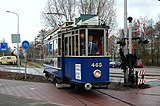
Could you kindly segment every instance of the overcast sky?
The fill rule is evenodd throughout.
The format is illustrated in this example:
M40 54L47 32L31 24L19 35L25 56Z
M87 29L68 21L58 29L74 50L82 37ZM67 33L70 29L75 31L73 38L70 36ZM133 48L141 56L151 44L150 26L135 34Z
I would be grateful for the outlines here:
M147 17L149 19L154 19L155 21L155 23L158 19L158 14L160 14L160 1L156 0L127 0L127 14L128 18L130 16L134 18L132 19L139 19L141 17ZM118 27L119 27L123 28L124 26L124 0L117 0L117 15Z
M38 32L39 31L44 28L42 24L42 21L40 16L45 6L45 4L47 0L0 0L0 40L2 40L4 38L7 43L12 47L10 48L15 47L13 46L17 44L12 44L11 41L11 34L13 34L17 33L17 16L14 14L8 13L5 11L12 11L18 13L20 18L19 23L20 23L19 32L21 35L21 42L25 40L32 41L33 41ZM160 2L157 1L159 0L128 0L128 16L132 16L134 18L146 17L146 15L149 19L152 18L155 20L157 19L158 15L159 12L160 14ZM124 5L124 0L117 0L117 17L118 27L124 28L123 27Z
M43 29L41 17L40 18L41 13L43 10L44 9L46 0L0 0L0 40L2 40L4 38L7 43L13 47L17 44L11 44L11 34L16 34L17 32L17 17L16 15L11 13L7 13L6 11L11 11L15 12L19 14L19 32L21 36L21 42L25 40L28 40L29 42L34 40L35 37L41 29Z

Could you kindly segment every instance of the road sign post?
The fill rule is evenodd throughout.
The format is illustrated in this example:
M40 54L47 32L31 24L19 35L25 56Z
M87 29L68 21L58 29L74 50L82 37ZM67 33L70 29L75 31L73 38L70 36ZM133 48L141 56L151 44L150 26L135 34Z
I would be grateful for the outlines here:
M26 63L27 57L26 59L27 54L26 49L28 49L30 45L29 42L25 40L25 41L22 42L22 48L25 49L25 81L27 79L26 76L26 70L27 64Z
M19 52L19 44L21 41L19 31L17 31L17 34L11 34L12 42L13 43L17 43L17 64L20 70L20 65Z
M8 51L8 47L7 43L1 43L0 46L0 52L7 52Z
M0 46L0 52L3 52L3 56L4 56L4 52L7 52L8 51L8 47L7 43L1 43Z

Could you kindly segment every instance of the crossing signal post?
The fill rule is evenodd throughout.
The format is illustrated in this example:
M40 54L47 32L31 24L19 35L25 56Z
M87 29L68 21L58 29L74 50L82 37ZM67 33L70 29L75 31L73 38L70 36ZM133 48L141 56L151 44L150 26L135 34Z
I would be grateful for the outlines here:
M142 46L149 43L149 41L147 39L145 40L141 38L140 39L138 42L138 44L140 44Z
M144 46L144 45L149 43L149 41L143 37L136 37L136 38L134 37L133 39L132 34L132 17L130 17L128 18L129 24L129 37L124 37L119 41L116 43L120 45L119 53L121 58L122 63L121 66L122 71L123 69L124 75L124 84L130 86L130 87L134 87L136 82L137 82L135 78L134 71L135 64L137 59L135 52L134 54L133 51L134 49L132 43L133 40L138 40L138 44L140 44ZM124 48L125 46L129 47L129 49L128 54L125 55L123 47ZM130 72L128 74L127 72L128 79L126 79L125 75L127 70ZM129 44L128 46L125 42L127 41Z
M133 69L134 65L134 57L132 51L132 22L133 18L132 17L128 17L127 19L129 22L129 37L127 38L122 38L122 40L117 42L117 44L120 44L120 51L119 51L122 62L122 67L121 67L123 70L125 76L127 69L127 65L129 69L129 76L127 72L128 78L127 80L124 76L124 83L128 85L128 84L132 84L130 85L134 84L134 67ZM129 53L125 55L123 49L124 46L127 46L125 42L128 40L129 42Z
M134 62L133 64L134 60L134 57L132 51L132 22L133 18L132 17L128 17L127 19L129 22L129 39L128 37L129 43L129 54L127 56L127 60L129 71L128 79L128 83L129 85L133 85L134 83Z
M124 74L124 84L127 84L127 81L128 75L126 71L127 71L127 68L126 57L124 53L124 49L123 49L126 44L125 41L126 43L126 39L124 38L121 39L123 40L117 41L117 44L121 45L120 46L119 52L121 60L121 69L123 70Z

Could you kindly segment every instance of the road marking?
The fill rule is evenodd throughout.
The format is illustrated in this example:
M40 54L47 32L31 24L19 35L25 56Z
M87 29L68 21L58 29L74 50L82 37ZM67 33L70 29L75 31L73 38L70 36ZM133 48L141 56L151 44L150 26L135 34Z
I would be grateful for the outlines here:
M146 79L145 78L146 82L158 81L158 79Z
M30 88L31 90L35 90L37 88Z

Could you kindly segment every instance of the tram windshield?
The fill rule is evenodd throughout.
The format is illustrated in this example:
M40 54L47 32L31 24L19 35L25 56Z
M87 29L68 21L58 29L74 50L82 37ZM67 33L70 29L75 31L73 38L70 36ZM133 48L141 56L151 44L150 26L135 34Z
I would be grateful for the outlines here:
M104 36L105 30L103 29L78 29L80 30L75 30L70 33L65 34L64 37L65 42L64 47L65 56L95 56L104 55Z
M92 29L88 29L88 35L86 35L82 29L80 32L80 45L81 49L80 50L81 54L79 55L86 55L88 54L90 56L97 55L101 55L105 54L103 52L104 39L103 41L104 37L104 30L98 30Z

